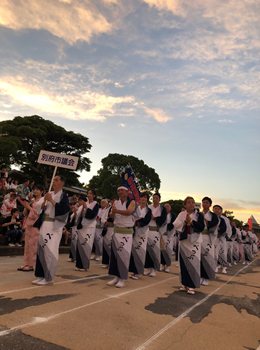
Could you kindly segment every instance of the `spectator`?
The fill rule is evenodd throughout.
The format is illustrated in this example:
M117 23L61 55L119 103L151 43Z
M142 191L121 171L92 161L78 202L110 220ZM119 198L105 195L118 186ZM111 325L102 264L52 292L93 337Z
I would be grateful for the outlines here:
M8 176L8 172L6 170L6 165L4 164L2 164L0 168L0 176L3 177L7 178Z
M1 196L5 196L6 192L6 178L2 176L0 180L0 194Z
M33 192L34 187L35 183L35 181L34 180L30 180L29 185L30 192Z
M16 190L14 189L9 190L9 193L6 194L4 198L4 200L9 199L11 194L15 194L16 196Z
M65 237L64 244L66 246L68 246L68 242L69 234L70 234L66 227L67 226L64 226L62 231L62 235L66 236Z
M7 178L6 185L7 190L15 189L16 187L13 182L15 181L10 177L12 176L10 176Z
M30 194L29 181L28 179L25 179L23 183L18 186L17 187L17 200L20 202L27 199L29 194ZM31 199L30 197L29 199Z
M11 211L11 216L7 217L4 222L2 226L4 228L3 233L3 235L5 235L9 237L9 245L10 247L19 246L23 246L19 243L22 236L23 232L21 228L21 224L19 220L19 212L17 208L13 208Z
M15 192L11 192L9 196L9 198L5 199L1 207L0 211L2 216L5 218L9 216L11 216L11 210L15 208L17 208L16 198L16 194Z
M75 193L74 195L73 193L72 197L69 198L69 202L70 206L72 205L76 205L74 204L78 203L78 198Z
M18 180L14 179L13 183L15 183L13 185L14 189L17 189L18 185Z

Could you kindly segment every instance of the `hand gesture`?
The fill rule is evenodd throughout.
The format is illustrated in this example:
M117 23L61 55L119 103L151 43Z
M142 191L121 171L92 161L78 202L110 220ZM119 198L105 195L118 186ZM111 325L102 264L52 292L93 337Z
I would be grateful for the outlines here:
M46 193L44 197L45 201L47 200L48 201L52 200L52 194L48 192L49 193Z

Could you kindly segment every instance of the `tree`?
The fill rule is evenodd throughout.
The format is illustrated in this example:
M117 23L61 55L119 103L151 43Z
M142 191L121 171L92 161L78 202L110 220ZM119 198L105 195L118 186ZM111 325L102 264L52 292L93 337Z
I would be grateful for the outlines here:
M173 213L177 216L180 213L183 206L183 200L179 199L180 200L171 200L173 199L166 201L165 202L161 202L161 206L162 204L163 206L167 203L169 203L170 204L172 213Z
M116 154L110 154L106 157L102 159L102 168L98 170L98 175L92 177L89 183L88 187L96 190L98 194L104 197L109 198L117 193L117 187L122 184L121 175L127 165L130 164L135 174L135 176L140 186L140 190L153 191L158 191L160 187L160 179L158 175L154 169L145 164L143 160L139 160L139 159L133 156L129 156L115 153Z
M243 226L243 221L236 219L234 215L233 216L233 211L230 211L226 210L223 212L223 216L224 215L232 221L230 222L235 221L237 227L239 225Z
M79 157L77 170L85 170L89 171L91 161L83 155L88 152L92 146L89 143L88 138L80 134L68 131L50 121L35 115L34 116L16 117L12 120L0 122L0 163L4 163L18 166L24 174L38 183L42 183L47 189L48 183L51 179L54 167L37 163L37 161L40 150L44 150ZM66 185L80 185L78 179L79 175L69 169L59 168L57 173L65 176L67 180Z

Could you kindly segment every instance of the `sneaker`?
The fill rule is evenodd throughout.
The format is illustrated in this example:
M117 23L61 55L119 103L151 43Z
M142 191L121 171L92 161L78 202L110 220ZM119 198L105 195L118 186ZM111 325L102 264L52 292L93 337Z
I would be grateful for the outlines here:
M230 267L232 267L232 264L230 263L227 265Z
M180 291L185 291L185 292L189 289L185 286L183 284L181 288L180 286Z
M91 255L90 260L94 260L95 259L95 255Z
M208 284L208 280L207 279L203 279L203 281L201 283L202 285L207 286Z
M38 285L36 284L43 280L45 279L42 277L40 278L39 278L31 282L31 284Z
M100 261L100 257L98 256L96 256L95 261Z
M119 280L115 286L117 288L121 288L125 287L124 280L123 279L119 279Z
M245 264L245 261L243 261L242 264Z
M247 261L247 265L250 265L250 263L251 262Z
M130 277L135 280L136 280L140 279L140 276L138 275L132 274Z
M18 247L22 247L22 244L16 243L15 246Z
M75 261L71 258L70 258L66 261L70 262L74 262Z
M119 279L120 278L116 277L114 279L109 282L107 282L107 285L110 286L116 285L119 281Z
M195 293L194 289L190 288L187 290L188 295L189 294L194 295Z
M218 273L219 267L218 265L215 270L215 273Z
M227 274L227 268L225 267L223 267L222 272L223 274Z
M15 244L9 243L8 246L11 247L15 247Z
M166 266L165 270L163 270L167 273L169 273L170 272L169 267L170 266Z
M151 268L147 268L149 269L145 272L144 273L145 276L150 275L150 274L152 271L152 269Z
M165 265L161 265L160 270L161 271L165 271Z
M102 265L102 268L108 268L110 266L108 265Z
M156 276L156 272L155 269L150 269L152 270L150 274L148 275L151 277L155 277Z
M237 262L234 262L234 265L237 265Z
M48 285L49 284L53 284L53 281L47 281L44 279L43 279L37 283L36 284L36 285L41 286Z

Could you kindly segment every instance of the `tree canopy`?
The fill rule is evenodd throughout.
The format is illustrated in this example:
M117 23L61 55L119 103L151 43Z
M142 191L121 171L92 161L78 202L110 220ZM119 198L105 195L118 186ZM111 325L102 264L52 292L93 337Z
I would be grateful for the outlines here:
M171 212L175 214L176 216L180 213L183 206L183 203L184 201L180 199L178 200L171 200L173 199L166 201L165 202L161 202L161 206L162 204L163 206L167 203L169 203L171 207Z
M102 159L102 168L98 170L98 175L92 177L89 183L88 187L96 190L98 194L103 196L109 198L117 193L117 187L122 184L121 175L127 165L130 164L135 174L135 178L136 178L140 186L140 190L145 190L151 192L158 191L160 187L160 179L158 175L155 170L144 163L144 161L137 158L133 156L129 156L115 153L116 154L110 154L106 157Z
M37 163L38 157L40 150L44 150L79 157L77 170L90 170L90 159L84 156L91 148L88 138L78 133L68 131L48 120L46 120L38 115L22 117L18 116L11 120L4 121L0 122L0 163L15 165L29 178L34 179L37 183L41 183L46 187L51 179L54 167ZM78 179L79 175L69 169L59 168L57 172L67 178L67 185L80 185Z
M236 219L234 215L233 216L233 211L231 211L225 210L223 213L225 216L231 220L231 223L233 220L236 224L236 226L240 225L243 226L243 221L241 220Z

